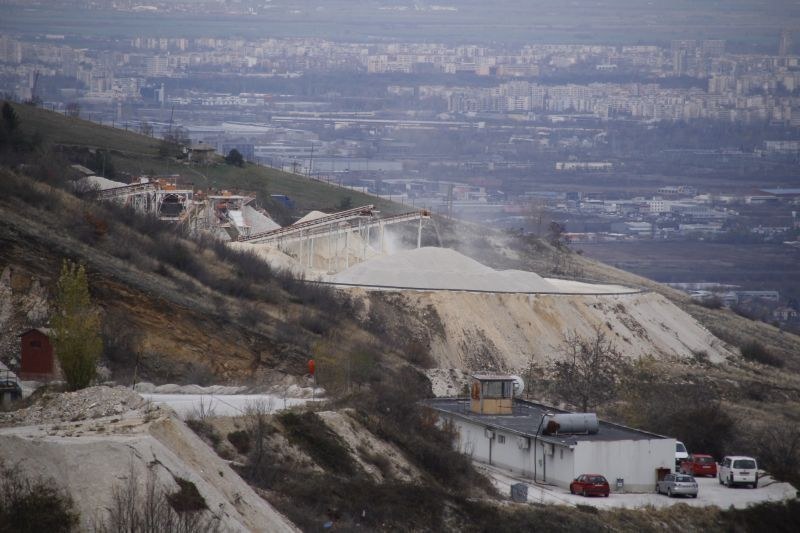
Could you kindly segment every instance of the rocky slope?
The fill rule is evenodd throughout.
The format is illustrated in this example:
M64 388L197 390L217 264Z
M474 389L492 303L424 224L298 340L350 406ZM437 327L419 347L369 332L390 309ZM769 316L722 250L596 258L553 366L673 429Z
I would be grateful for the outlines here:
M80 515L82 530L89 530L107 521L107 509L112 508L113 493L133 476L143 494L148 471L153 471L158 484L169 493L178 489L178 479L192 482L223 530L238 531L291 532L297 529L257 494L219 457L170 410L150 405L130 389L94 387L74 393L44 396L31 407L0 416L0 456L6 462L19 465L25 475L50 479L67 489L75 502Z

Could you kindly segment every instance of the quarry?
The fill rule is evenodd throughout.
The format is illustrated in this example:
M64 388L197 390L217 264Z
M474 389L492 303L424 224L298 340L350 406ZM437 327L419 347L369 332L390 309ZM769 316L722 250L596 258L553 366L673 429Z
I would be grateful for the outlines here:
M439 368L524 372L532 363L553 356L567 331L586 336L601 325L619 350L632 359L647 356L688 359L701 352L717 364L732 355L724 343L662 295L642 288L579 280L544 277L531 271L493 269L452 249L420 245L423 224L434 224L422 213L405 215L397 222L409 224L417 231L417 246L403 247L403 241L368 206L336 214L310 213L293 226L229 244L239 250L251 250L275 269L285 269L312 282L332 285L364 300L368 308L374 298L389 300L394 307L416 310L404 319L410 335L425 339ZM438 320L425 320L422 311L434 313Z
M196 232L210 232L236 250L252 252L275 269L285 271L308 282L331 285L363 299L368 309L372 298L389 299L394 306L414 310L406 320L410 335L424 339L440 368L523 372L531 363L552 356L567 331L583 336L602 325L619 350L631 358L647 356L688 359L701 352L716 364L731 356L729 349L697 321L660 294L641 288L580 280L545 277L530 271L493 269L454 250L437 246L422 246L423 229L427 235L439 234L435 222L425 210L384 217L371 204L332 213L311 211L291 225L281 227L264 212L253 207L251 196L224 191L216 194L181 191L175 183L155 180L126 185L87 175L90 185L99 188L100 198L165 215L165 203L180 197L179 207L168 217ZM438 316L436 322L414 317L426 309Z
M269 274L249 279L246 292L221 292L213 278L198 276L155 253L155 261L135 263L130 254L112 260L102 255L116 234L94 238L92 249L59 231L42 231L38 219L24 223L4 212L3 242L25 242L25 248L12 248L0 279L0 323L11 328L49 315L52 303L47 293L64 250L77 250L94 265L93 291L116 328L144 327L147 333L138 348L154 351L145 369L148 382L103 373L96 386L76 392L60 392L57 384L21 382L25 398L11 411L0 414L0 458L32 478L48 479L69 490L81 515L81 530L97 530L121 483L134 482L144 492L149 474L171 495L191 482L223 531L296 531L339 525L380 529L387 523L414 529L450 529L464 525L446 510L463 505L477 513L540 511L533 503L547 503L547 513L628 508L637 516L678 502L651 494L649 480L666 462L676 434L649 436L634 445L608 444L617 455L647 455L646 448L657 449L659 462L624 471L627 489L588 501L563 488L574 472L565 468L555 484L563 447L566 462L570 443L559 441L543 464L548 478L533 483L529 460L518 471L512 462L497 462L499 445L523 456L515 437L537 440L538 416L553 409L537 397L546 393L532 386L533 429L493 428L494 449L485 458L486 426L467 427L460 415L472 376L481 372L519 375L535 384L544 365L562 357L565 334L587 337L600 330L627 361L655 360L668 383L692 383L688 370L712 373L726 400L749 415L758 412L749 401L752 374L732 345L714 334L676 300L646 284L619 278L559 275L546 268L492 261L452 244L441 222L424 210L385 216L371 205L328 212L315 210L282 227L258 206L252 194L234 190L193 190L161 177L126 185L87 175L100 200L124 205L173 225L152 239L182 247L215 274L230 267L237 277L252 276L258 269L218 250L244 252L270 266ZM753 491L722 489L703 479L702 496L687 507L708 513L794 499L794 488L763 472L763 484ZM449 406L469 438L460 437L457 454L424 407L426 401ZM319 368L341 363L341 383L316 388L305 367L309 357L319 357ZM378 352L371 373L354 380L362 350ZM512 485L529 484L527 504L508 501ZM212 235L216 242L167 239L171 227L177 235ZM678 506L673 514L657 520L681 524L686 508ZM791 402L794 383L786 376L780 402ZM345 305L317 299L319 294L346 295ZM488 240L500 257L521 253ZM255 463L252 445L264 443L262 463ZM21 340L7 334L2 341L6 353ZM449 495L455 487L468 487L468 500ZM83 219L87 203L65 204ZM412 360L410 345L430 358ZM179 383L169 382L168 374L187 378ZM330 347L338 361L319 347Z

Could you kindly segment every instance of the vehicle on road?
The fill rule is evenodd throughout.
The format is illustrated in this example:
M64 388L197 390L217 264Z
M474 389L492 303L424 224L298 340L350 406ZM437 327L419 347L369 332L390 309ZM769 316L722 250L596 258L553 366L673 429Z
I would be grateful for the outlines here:
M679 495L683 495L696 498L698 494L698 485L693 476L682 474L667 474L663 479L658 481L656 485L656 492L660 494L666 494L670 497Z
M755 489L758 485L758 467L755 458L744 456L725 456L720 464L718 475L719 483L731 487L738 485L749 485Z
M576 478L570 485L570 492L573 494L579 494L584 496L595 495L601 495L608 498L610 491L610 487L608 482L604 476L597 474L583 474Z
M691 454L688 459L683 461L680 463L679 472L682 474L686 474L694 476L707 476L716 477L717 473L717 465L712 456L704 454Z
M676 441L675 466L677 471L682 461L688 459L689 455L687 450L684 444L680 441Z

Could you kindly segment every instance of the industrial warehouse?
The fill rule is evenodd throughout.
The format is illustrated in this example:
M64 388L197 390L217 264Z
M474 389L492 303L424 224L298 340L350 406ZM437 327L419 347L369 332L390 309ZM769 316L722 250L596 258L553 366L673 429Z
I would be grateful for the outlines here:
M598 420L594 413L574 414L514 397L517 377L508 375L476 374L472 376L471 399L443 398L430 400L425 403L437 412L442 420L452 424L457 433L456 447L475 460L511 470L535 481L567 488L578 475L590 472L600 474L607 478L615 492L652 492L656 482L674 469L676 443L675 439Z

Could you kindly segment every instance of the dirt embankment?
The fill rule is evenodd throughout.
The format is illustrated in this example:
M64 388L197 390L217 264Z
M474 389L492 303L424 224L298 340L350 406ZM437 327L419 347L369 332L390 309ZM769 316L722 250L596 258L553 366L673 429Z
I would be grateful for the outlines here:
M428 343L437 367L470 370L526 371L533 361L539 364L556 355L567 332L587 337L593 335L593 328L599 327L624 355L634 358L649 355L662 359L692 359L697 352L705 352L711 362L721 362L732 355L725 345L694 319L660 294L652 293L595 296L565 295L481 294L452 292L406 292L378 293L370 293L371 304L397 309L401 320L387 324L387 328L398 336L419 338Z
M231 531L297 531L291 523L262 499L212 450L169 410L148 404L137 394L122 388L95 387L77 392L45 396L31 407L0 416L0 456L5 462L19 465L25 474L52 479L70 493L80 513L82 529L87 530L104 522L115 491L133 474L139 482L140 493L144 493L148 469L152 469L158 483L168 492L177 491L179 478L193 483L213 515L217 517L223 529Z

